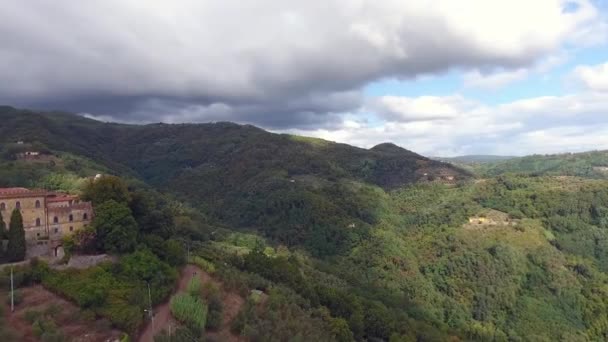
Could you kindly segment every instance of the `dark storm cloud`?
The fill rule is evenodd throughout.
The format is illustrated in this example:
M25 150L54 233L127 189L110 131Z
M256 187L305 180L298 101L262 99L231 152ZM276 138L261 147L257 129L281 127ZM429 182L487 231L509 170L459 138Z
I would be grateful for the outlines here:
M332 127L339 118L334 114L358 110L364 100L360 88L372 81L388 77L404 78L456 68L514 67L528 64L557 45L566 36L565 28L553 25L538 31L536 24L524 23L507 31L485 26L488 16L497 16L496 26L504 25L501 17L518 15L517 8L531 10L525 1L514 1L512 12L504 13L499 6L486 6L474 1L464 1L458 6L476 6L479 16L459 18L449 1L429 1L426 6L402 1L347 1L337 0L313 2L287 1L244 2L240 1L138 1L130 0L86 1L4 0L0 6L0 76L0 101L21 106L45 109L60 109L108 116L118 120L143 122L228 120L258 124L271 128L294 127ZM549 16L560 1L543 0L545 6L534 9ZM571 26L583 19L563 13L565 23ZM531 29L539 39L522 40Z

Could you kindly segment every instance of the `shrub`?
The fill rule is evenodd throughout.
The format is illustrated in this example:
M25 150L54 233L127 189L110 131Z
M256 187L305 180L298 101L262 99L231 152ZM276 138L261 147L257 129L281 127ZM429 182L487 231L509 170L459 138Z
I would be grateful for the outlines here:
M191 296L184 293L180 293L174 296L173 296L170 302L170 308L174 317L179 321L195 332L200 333L205 326L207 314L207 308L200 298Z
M202 284L199 276L195 275L193 275L193 276L189 282L187 287L187 291L191 296L196 297L200 296L201 292Z
M197 256L195 256L190 258L190 263L198 266L206 272L210 274L214 273L216 269L214 264L208 261L207 260Z
M31 324L32 324L40 318L42 314L40 311L32 310L27 310L24 314L24 316L25 320Z
M208 314L207 318L206 327L212 329L216 329L220 327L222 323L223 302L222 302L220 294L218 290L210 291L207 297L208 305Z

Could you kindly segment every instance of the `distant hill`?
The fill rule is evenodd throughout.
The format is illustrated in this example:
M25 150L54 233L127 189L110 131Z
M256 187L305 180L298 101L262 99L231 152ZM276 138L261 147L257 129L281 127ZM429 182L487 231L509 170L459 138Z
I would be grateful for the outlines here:
M433 180L463 181L471 177L469 173L449 164L432 160L392 144L381 144L369 150L323 140L283 134L273 134L253 126L222 122L210 124L165 124L131 125L101 122L68 113L41 113L0 106L0 142L6 145L18 141L35 143L51 150L66 152L92 160L118 174L137 178L159 189L173 194L192 203L217 222L232 226L260 229L269 236L284 243L305 245L315 252L324 253L333 252L348 244L351 239L365 233L366 228L376 220L374 202L368 199L374 188L394 189L418 182ZM358 228L347 232L343 227L353 224Z
M436 157L432 159L450 163L463 164L475 164L492 163L512 159L518 157L510 156L488 155L463 155L465 156L447 157Z
M608 178L608 151L594 151L590 152L557 154L551 155L535 155L483 164L478 166L475 171L481 175L488 176L494 176L506 173L519 173L533 175L568 176L576 176L588 178L595 178L599 179Z

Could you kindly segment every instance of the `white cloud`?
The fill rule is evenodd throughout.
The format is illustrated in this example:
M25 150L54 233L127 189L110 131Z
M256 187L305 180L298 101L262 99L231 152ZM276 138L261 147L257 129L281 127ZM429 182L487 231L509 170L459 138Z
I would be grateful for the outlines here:
M598 65L588 66L579 66L575 68L574 73L575 78L579 81L589 89L596 91L608 91L608 62Z
M383 96L368 102L368 109L377 112L379 116L391 121L404 122L425 121L451 119L459 116L466 112L476 105L473 101L469 101L458 95L444 97L438 96L404 97L398 96Z
M465 154L489 154L522 155L536 153L574 152L597 149L608 149L608 124L605 117L608 112L608 97L592 92L561 96L552 96L524 99L492 106L465 99L460 96L407 98L390 97L392 102L408 104L404 106L396 106L390 110L403 110L406 118L411 118L418 113L417 120L405 120L396 112L376 114L380 120L375 125L363 124L348 124L333 130L323 129L309 131L297 130L288 130L292 133L314 136L368 148L382 142L390 141L419 153L434 156L445 156ZM448 112L451 114L438 119L432 113ZM425 103L416 107L411 103ZM374 102L383 102L382 97Z
M529 74L529 70L526 68L520 68L515 70L503 71L486 75L483 74L478 70L473 71L464 75L464 85L467 87L490 89L494 90L503 87L508 84L526 79Z

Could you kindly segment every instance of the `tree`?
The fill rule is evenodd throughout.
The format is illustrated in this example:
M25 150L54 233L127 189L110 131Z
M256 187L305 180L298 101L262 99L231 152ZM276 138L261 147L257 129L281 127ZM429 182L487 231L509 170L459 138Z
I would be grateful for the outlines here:
M124 204L128 204L131 199L126 183L120 177L106 175L88 182L83 192L83 199L91 201L95 206L111 200Z
M174 239L170 239L164 242L165 248L164 259L171 265L178 266L182 265L186 263L186 253L181 243Z
M6 228L6 225L3 219L2 213L0 210L0 240L6 239L8 236Z
M137 224L131 213L131 211L125 204L117 202L114 200L110 200L103 203L96 208L96 215L92 224L95 229L97 236L97 244L98 248L111 253L126 253L131 251L135 248L138 229Z
M21 214L19 210L15 208L12 213L10 223L8 234L8 240L7 254L9 261L15 262L16 261L21 261L25 259L26 251L25 233Z

